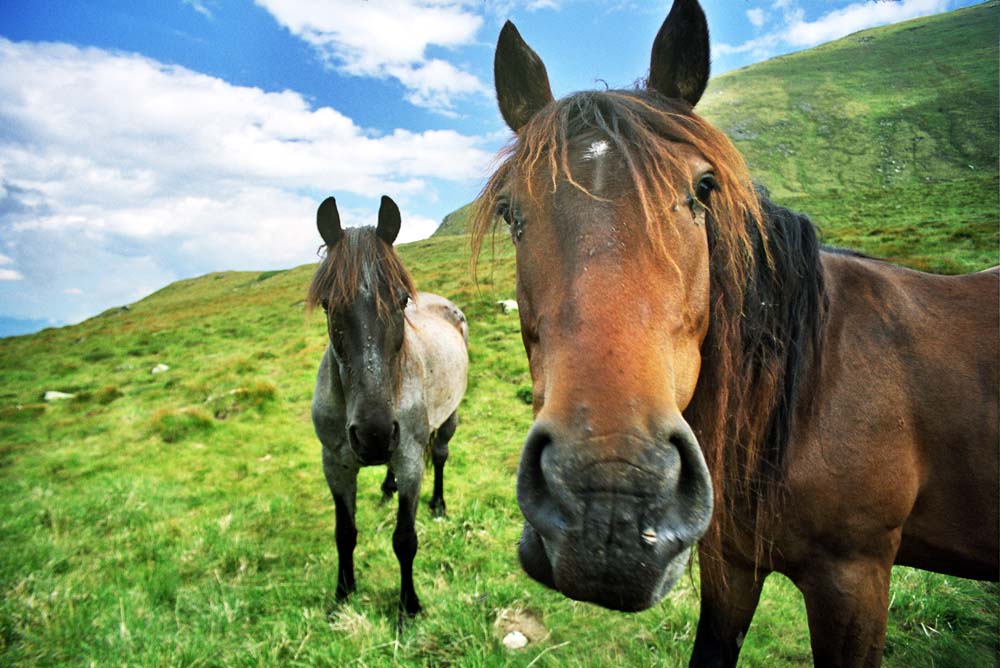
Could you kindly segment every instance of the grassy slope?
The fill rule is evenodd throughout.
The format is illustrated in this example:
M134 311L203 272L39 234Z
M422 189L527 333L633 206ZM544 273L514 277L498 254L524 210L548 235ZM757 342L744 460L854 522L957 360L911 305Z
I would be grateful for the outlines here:
M530 423L530 409L521 398L529 382L516 319L493 312L492 301L512 296L512 261L507 254L484 266L480 294L470 283L463 238L444 236L405 246L401 252L421 288L448 294L465 309L472 324L470 385L447 474L448 519L431 521L424 498L418 521L417 586L428 613L398 636L393 628L398 573L391 547L392 509L377 506L379 470L362 472L359 495L358 595L344 606L332 606L336 559L332 536L333 514L308 416L312 384L325 339L321 318L305 318L301 302L312 267L260 274L224 272L174 284L125 310L73 326L0 342L0 591L0 665L49 666L65 665L234 666L285 665L494 665L539 666L683 665L690 650L697 616L696 574L682 582L665 603L638 615L623 615L572 602L531 583L518 569L514 551L520 518L514 499L514 477L521 440ZM985 206L970 205L983 183L966 179L905 188L893 186L871 201L849 194L788 194L848 222L824 227L830 236L876 252L882 247L909 264L943 269L978 268L996 261L995 170ZM895 569L886 666L980 666L997 664L998 588L902 568ZM746 645L741 666L794 666L809 663L808 637L801 599L787 581L771 577ZM552 637L515 655L502 649L492 629L499 610L526 606L544 619ZM40 395L49 388L78 392L78 400L43 405ZM969 216L982 216L985 233L967 231ZM164 375L148 373L160 361L172 367ZM893 220L893 238L877 233Z

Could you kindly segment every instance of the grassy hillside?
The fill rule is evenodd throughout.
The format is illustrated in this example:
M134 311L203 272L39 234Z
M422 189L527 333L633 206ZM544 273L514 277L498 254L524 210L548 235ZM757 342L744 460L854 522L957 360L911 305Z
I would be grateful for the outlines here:
M712 78L697 111L726 132L745 155L754 178L770 189L776 202L809 214L821 229L826 242L849 247L927 270L956 273L997 262L998 120L1000 4L995 1L962 10L864 31L813 49L774 59ZM452 234L464 231L468 205L449 215L436 234Z
M448 295L464 309L471 323L470 380L446 473L447 519L430 519L428 482L416 522L420 541L414 580L427 612L397 635L394 623L399 571L390 545L395 510L378 505L381 470L363 470L359 482L358 593L344 605L333 604L336 572L332 503L324 482L309 413L315 371L326 342L322 317L306 317L302 302L313 266L263 273L222 272L174 284L125 309L114 309L84 323L0 342L0 666L609 666L685 665L693 642L698 607L696 568L660 606L630 616L567 600L531 582L518 568L515 551L521 519L513 493L520 445L530 424L529 380L516 317L497 314L492 303L513 294L513 264L507 244L498 241L499 256L483 262L478 289L469 275L465 238L440 236L400 248L420 288ZM930 160L927 174L906 165L881 182L838 190L816 175L816 192L802 169L826 163L808 151L793 155L800 167L767 166L768 145L745 139L752 163L785 201L815 213L830 239L918 266L947 271L982 268L997 261L995 82L991 107L978 110L993 121L993 135L955 154L995 156L966 174ZM999 587L900 568L893 572L886 667L998 666ZM741 666L802 666L810 662L804 605L789 581L772 575L745 645ZM967 21L970 35L993 29L991 64L995 80L997 3L914 24L946 34L949 21ZM503 649L496 624L517 614L539 620L550 634L517 653ZM753 68L714 81L705 105L722 115L728 87ZM873 41L842 40L843 49L875 48L909 27L880 30ZM835 45L773 62L777 66L838 49ZM768 119L764 106L752 115L749 100L733 118ZM76 394L61 403L42 401L49 389ZM906 147L905 132L887 142L896 157ZM808 125L821 117L805 112L785 118ZM745 132L774 135L774 126L747 125Z

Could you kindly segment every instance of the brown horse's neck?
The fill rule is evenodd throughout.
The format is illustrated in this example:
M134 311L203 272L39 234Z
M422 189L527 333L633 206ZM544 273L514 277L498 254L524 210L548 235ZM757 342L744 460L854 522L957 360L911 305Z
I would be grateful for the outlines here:
M819 362L827 304L817 234L809 218L772 204L761 192L765 237L757 233L754 223L747 223L755 248L747 272L750 281L741 296L730 293L724 276L712 274L713 299L710 329L702 349L703 364L697 390L685 414L702 445L715 487L716 519L705 542L719 546L723 536L736 532L753 535L755 559L759 560L767 548L763 542L761 529L780 509L788 441L797 415L810 407L813 393L810 381Z

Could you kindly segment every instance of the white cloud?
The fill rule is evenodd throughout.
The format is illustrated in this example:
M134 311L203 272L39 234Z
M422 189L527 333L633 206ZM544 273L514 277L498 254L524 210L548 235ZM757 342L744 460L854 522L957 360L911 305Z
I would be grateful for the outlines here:
M16 270L4 268L0 268L0 281L18 281L23 280L24 277Z
M898 2L871 1L849 5L843 8L829 12L815 21L799 21L790 26L785 34L785 41L795 46L811 46L836 39L867 28L878 26L945 11L948 7L948 0L902 0Z
M766 57L771 52L781 39L777 36L772 34L767 34L734 46L724 43L717 43L712 46L712 51L714 55L726 55L744 53L752 53L754 57L761 58Z
M63 290L63 293L69 295L82 295L83 291L78 288L68 288Z
M267 93L141 57L59 44L14 43L0 38L0 236L6 244L3 264L16 264L18 270L4 269L4 281L26 278L18 293L0 287L5 312L22 317L50 317L53 300L66 300L67 288L81 291L59 316L73 321L118 303L130 302L176 278L222 269L253 269L285 267L313 259L318 240L313 223L317 201L326 194L366 199L377 209L377 196L391 194L406 212L408 202L430 198L443 182L473 183L483 176L490 157L481 139L448 130L417 132L400 129L376 136L331 107L313 108L295 92ZM428 219L415 216L402 228L432 232Z
M182 0L182 4L190 6L193 9L207 18L212 19L214 14L208 6L209 3L204 0Z
M14 261L8 256L3 254L0 254L0 265L10 264Z
M718 43L713 45L713 53L720 55L751 53L758 58L774 55L780 46L795 48L803 48L838 39L852 33L869 28L946 11L950 0L870 0L831 11L812 21L806 20L806 13L795 0L774 0L770 9L781 12L780 26L773 31L737 45ZM762 9L751 9L746 12L749 22L756 27L762 26L766 17Z
M464 0L336 0L318 4L309 0L256 0L284 27L310 44L339 71L356 76L397 79L408 89L407 99L414 104L446 112L451 112L456 97L489 92L486 86L474 76L450 63L427 57L428 47L435 46L450 49L471 44L484 19Z

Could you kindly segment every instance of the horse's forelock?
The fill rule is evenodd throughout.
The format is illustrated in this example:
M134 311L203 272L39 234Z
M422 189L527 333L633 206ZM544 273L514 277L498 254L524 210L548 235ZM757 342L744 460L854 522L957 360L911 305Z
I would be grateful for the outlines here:
M310 285L306 302L308 309L313 310L325 300L331 309L348 304L355 299L363 281L375 287L384 286L390 297L387 302L382 296L382 290L374 290L376 308L380 317L386 317L395 305L393 301L399 292L404 291L412 297L417 293L413 281L394 248L377 237L372 227L347 229L342 239L332 247L328 247Z

